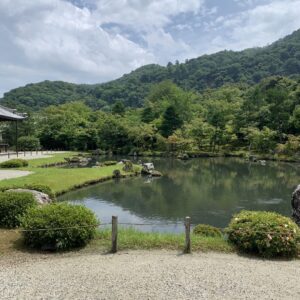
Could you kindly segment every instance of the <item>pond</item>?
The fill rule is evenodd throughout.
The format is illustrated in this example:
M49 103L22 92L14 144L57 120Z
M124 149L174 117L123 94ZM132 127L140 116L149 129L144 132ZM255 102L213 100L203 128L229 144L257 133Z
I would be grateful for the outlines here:
M58 198L62 201L67 201L77 204L83 204L92 209L103 223L110 222L112 215L118 215L120 222L128 223L149 224L145 226L136 226L137 229L145 231L180 232L184 231L183 222L184 216L191 216L193 224L203 223L225 228L233 214L243 209L275 211L288 216L291 212L291 193L299 183L300 168L298 164L267 162L265 166L255 163L251 163L235 158L200 158L187 161L182 161L174 159L151 159L157 169L165 175L160 178L153 178L141 177L111 181L91 186L65 194Z

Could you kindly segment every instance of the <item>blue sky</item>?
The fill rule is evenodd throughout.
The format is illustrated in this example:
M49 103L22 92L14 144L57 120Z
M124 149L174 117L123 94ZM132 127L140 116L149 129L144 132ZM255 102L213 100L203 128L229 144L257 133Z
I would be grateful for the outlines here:
M61 80L79 83L98 83L114 79L145 64L154 63L165 65L169 61L179 61L227 49L236 50L267 45L280 38L300 28L300 0L135 0L0 0L0 95L8 90L28 83L46 80Z

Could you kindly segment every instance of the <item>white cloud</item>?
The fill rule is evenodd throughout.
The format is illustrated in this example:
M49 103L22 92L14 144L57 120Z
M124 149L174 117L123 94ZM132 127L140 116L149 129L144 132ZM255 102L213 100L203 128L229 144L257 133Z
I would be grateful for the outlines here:
M223 33L215 37L212 42L212 49L217 50L226 48L228 49L239 50L255 46L264 46L273 42L291 33L300 28L300 20L299 16L300 6L300 0L290 0L280 1L276 0L268 4L260 5L237 14L218 20L213 24L218 26L215 28Z
M2 43L0 50L0 94L12 88L31 82L35 82L47 79L54 80L65 80L74 82L89 83L102 82L116 78L144 64L160 62L165 63L169 52L171 58L190 50L183 41L176 42L171 35L164 31L163 27L171 21L171 17L182 13L195 12L201 7L203 0L188 0L184 1L172 0L113 0L90 0L86 1L82 0L0 0L0 39ZM128 34L122 31L105 30L103 24L112 22L122 26L127 26L134 33L141 32L138 34L145 38L143 46L129 39ZM84 6L92 7L94 9L89 9Z
M153 63L165 64L169 61L181 60L225 49L239 50L250 47L266 45L290 33L300 27L300 19L298 15L300 8L300 0L228 0L228 12L223 12L224 0L215 0L213 4L208 0L11 0L0 0L0 93L27 83L45 80L61 80L84 83L98 83L116 78L144 64ZM238 11L236 3L240 4Z
M112 35L103 30L99 25L97 18L87 9L81 9L69 3L57 0L30 1L26 0L16 0L12 1L2 0L0 4L0 37L4 46L0 48L0 60L1 68L0 79L2 92L19 85L34 81L40 81L45 79L66 80L77 82L99 82L114 78L139 66L155 61L154 56L147 50L118 34Z
M116 23L134 27L135 31L141 30L150 31L154 28L161 28L171 22L171 17L184 13L193 13L197 14L204 4L204 0L142 0L116 0L112 1L108 0L97 1L97 12L102 23Z

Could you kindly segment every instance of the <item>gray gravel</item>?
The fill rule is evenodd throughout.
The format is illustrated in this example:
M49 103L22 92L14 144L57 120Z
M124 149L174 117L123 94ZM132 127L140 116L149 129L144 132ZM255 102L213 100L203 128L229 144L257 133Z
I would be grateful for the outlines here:
M4 257L0 258L0 299L159 299L300 299L300 261L271 261L242 257L232 254L201 253L190 255L181 255L177 253L168 251L132 251L127 253L123 252L115 255L89 254L45 255L23 255L19 258L9 259Z
M34 172L19 170L0 170L0 181L6 179L16 178L26 176L31 174Z

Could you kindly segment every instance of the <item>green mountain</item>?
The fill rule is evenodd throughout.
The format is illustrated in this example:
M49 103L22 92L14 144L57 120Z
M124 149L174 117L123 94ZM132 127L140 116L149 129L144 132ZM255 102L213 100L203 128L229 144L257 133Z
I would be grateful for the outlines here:
M169 64L165 67L157 65L146 65L109 83L89 85L85 84L74 84L63 82L57 82L45 81L40 83L27 85L7 92L1 100L2 104L12 107L19 107L23 109L39 110L52 104L56 105L76 100L82 100L92 108L106 108L117 101L123 101L126 106L135 107L142 106L145 98L153 85L164 80L171 80L179 86L187 90L202 91L208 88L218 88L225 84L238 83L254 84L259 82L264 78L275 75L290 76L300 76L300 30L268 46L261 48L253 48L238 52L230 51L224 51L209 55L204 55L198 58L188 60L184 63Z

